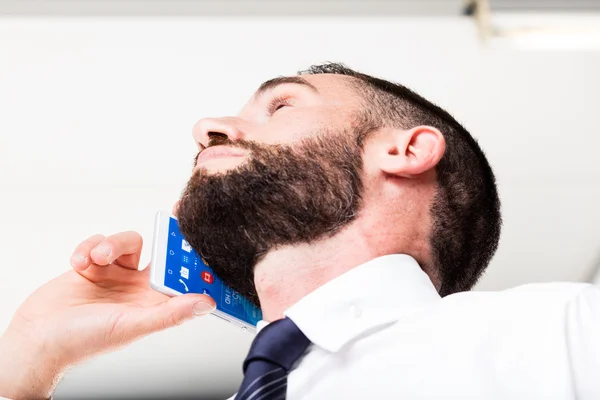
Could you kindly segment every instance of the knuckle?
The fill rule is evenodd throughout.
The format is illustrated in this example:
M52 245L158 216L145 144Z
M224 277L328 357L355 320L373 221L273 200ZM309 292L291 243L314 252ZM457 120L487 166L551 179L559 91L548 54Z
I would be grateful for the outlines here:
M121 232L111 236L107 237L105 240L111 243L111 245L118 246L122 245L128 248L132 246L142 242L142 239L140 234L136 232L132 231L124 231L126 232Z
M104 236L100 234L97 234L90 237L85 241L81 243L79 247L87 248L91 250L98 243L104 239Z
M104 238L104 236L99 234L98 234L91 236L87 239L79 244L75 249L74 252L76 253L80 252L89 253L94 246L100 241Z
M101 234L96 234L91 236L85 241L88 242L95 242L101 240L105 238L105 236Z
M131 241L137 245L139 245L141 246L143 242L143 239L140 233L133 231L127 231L129 232L125 232L129 235Z
M140 233L136 231L126 231L125 233L129 234L130 235L131 235L137 239L138 237L141 240L142 237Z
M170 315L162 319L160 330L165 330L173 326L173 322L172 315Z
M176 313L174 312L172 312L170 316L170 317L172 324L171 326L177 326L181 325L183 321L179 318L176 317Z
M118 248L118 240L117 242L114 238L108 237L98 243L98 245L102 244L102 245L110 248L114 250L114 249Z

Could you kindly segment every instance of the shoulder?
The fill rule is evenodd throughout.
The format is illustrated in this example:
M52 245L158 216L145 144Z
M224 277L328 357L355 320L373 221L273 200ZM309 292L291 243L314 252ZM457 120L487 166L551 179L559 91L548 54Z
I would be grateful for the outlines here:
M452 302L457 301L507 301L516 300L521 301L526 300L533 303L549 301L554 302L569 302L583 293L599 290L597 286L587 283L555 282L549 283L534 283L522 285L503 290L495 291L473 291L454 293L443 298L443 301L448 301Z
M564 315L565 310L582 302L586 303L593 302L600 309L600 287L587 283L577 283L554 282L550 283L537 283L523 285L500 291L475 291L456 293L442 298L443 307L449 309L466 309L475 312L479 311L496 315L509 314L513 316L520 314L541 316L545 315Z

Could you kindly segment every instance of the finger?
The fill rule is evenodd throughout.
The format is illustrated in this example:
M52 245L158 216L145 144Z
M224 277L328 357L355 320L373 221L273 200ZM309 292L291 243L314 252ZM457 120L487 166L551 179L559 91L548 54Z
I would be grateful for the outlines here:
M126 231L109 236L105 238L92 249L90 256L93 263L100 265L107 265L113 262L121 266L132 269L137 269L140 259L143 240L139 233L131 231Z
M91 263L90 254L93 248L97 246L106 236L98 234L92 236L77 246L72 255L70 261L73 268L79 271L82 271L88 268Z
M195 317L206 315L215 309L216 305L214 300L210 296L198 294L186 294L170 298L164 302L154 306L140 309L135 317L131 319L130 333L133 337L137 337L145 335L183 324L185 322Z

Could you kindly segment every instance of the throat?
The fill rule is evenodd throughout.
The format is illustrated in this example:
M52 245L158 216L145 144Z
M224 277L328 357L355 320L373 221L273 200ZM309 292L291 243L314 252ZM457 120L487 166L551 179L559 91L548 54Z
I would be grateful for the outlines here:
M351 239L342 232L336 236L317 243L281 247L268 253L255 267L254 276L254 281L260 302L264 320L271 322L283 318L285 311L311 292L353 268L368 261L376 256L368 247L365 242L355 236Z

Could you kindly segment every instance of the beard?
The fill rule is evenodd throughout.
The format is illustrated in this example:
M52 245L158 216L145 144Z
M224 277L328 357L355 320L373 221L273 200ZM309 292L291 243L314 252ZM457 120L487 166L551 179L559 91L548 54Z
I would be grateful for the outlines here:
M333 235L356 218L360 207L362 188L362 152L357 133L344 131L335 133L324 132L293 145L264 145L250 141L211 140L210 146L221 144L249 150L248 159L237 167L224 173L211 174L205 169L196 170L183 192L177 214L181 232L192 247L213 270L222 281L256 305L260 305L254 282L254 267L268 252L281 246L311 243Z

